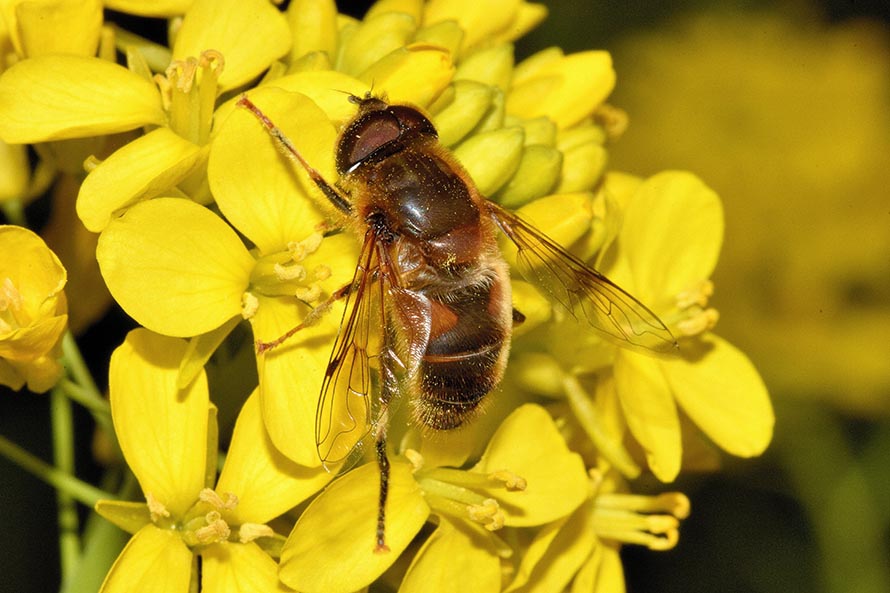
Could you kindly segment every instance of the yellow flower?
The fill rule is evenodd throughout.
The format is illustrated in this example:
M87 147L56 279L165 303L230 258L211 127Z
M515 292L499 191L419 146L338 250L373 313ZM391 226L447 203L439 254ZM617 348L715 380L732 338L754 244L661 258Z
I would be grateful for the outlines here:
M623 175L607 174L604 191L622 206L623 222L615 238L618 258L608 252L602 259L608 276L649 306L681 340L678 357L657 358L605 344L596 335L579 335L577 322L557 314L557 322L543 328L544 355L540 357L540 344L517 344L520 360L525 349L535 352L518 363L521 382L542 393L567 395L581 423L602 454L629 476L640 472L621 443L625 427L642 448L651 471L662 481L672 481L680 471L682 448L679 409L722 450L744 457L760 454L771 441L774 417L767 391L757 371L743 353L710 332L717 319L717 312L706 305L713 287L709 281L722 241L723 218L719 198L697 178L685 172L664 172L644 181ZM607 430L605 416L595 413L589 399L594 398L598 406L615 399L613 414L622 418L622 429ZM576 378L596 372L595 394L586 393L586 387ZM564 231L579 225L562 225Z
M680 339L680 358L661 360L622 350L614 362L615 386L629 430L644 449L651 470L663 481L673 480L679 471L682 451L678 408L722 450L745 458L763 453L772 438L774 415L766 387L750 360L739 350L709 331L716 322L716 311L706 307L712 288L709 278L715 266L722 241L723 219L719 197L690 173L664 172L645 180L629 199L619 239L632 275L631 287L642 301L649 303Z
M531 542L516 575L505 591L509 593L564 590L609 593L624 591L624 575L619 553L623 544L644 545L653 550L670 550L677 544L679 536L679 521L688 517L690 503L685 494L670 492L655 496L635 495L626 492L626 486L618 473L604 467L591 470L590 496L574 513L541 529Z
M209 209L182 198L159 198L138 204L110 223L100 237L97 255L105 280L118 303L139 323L161 334L184 337L204 336L208 345L195 367L199 369L239 318L250 319L256 338L269 341L285 333L322 300L351 279L357 255L356 239L344 234L323 238L324 219L295 177L292 165L283 159L263 128L249 112L240 108L229 116L213 146L209 168L210 183L220 209L235 230ZM329 355L329 350L340 316L334 311L262 359L260 383L264 414L273 441L287 456L301 464L315 466L320 463L314 440L315 406ZM324 114L307 98L271 89L252 94L288 130L300 130L294 141L318 165L333 160L329 148L336 134ZM249 251L235 229L254 246Z
M209 403L206 377L202 372L185 389L177 386L180 362L186 351L186 342L140 329L133 331L111 357L110 392L113 421L122 451L145 496L146 503L99 501L97 512L134 534L109 572L102 587L102 593L130 591L164 592L187 591L193 570L193 555L200 555L202 590L206 592L239 590L240 582L248 581L264 591L286 591L278 581L276 563L260 546L274 543L277 536L266 524L315 492L331 478L326 472L297 467L273 447L264 431L256 392L247 400L239 416L219 480L215 481L216 467L215 408Z
M67 325L67 305L64 290L67 279L66 271L55 255L38 236L31 231L20 227L0 225L0 253L4 254L0 262L0 384L7 385L17 390L26 385L32 392L45 392L55 384L63 370L58 360L61 354L61 340Z
M432 512L436 517L437 527L416 552L403 584L409 590L435 590L500 591L500 555L510 551L496 535L500 528L537 526L553 522L572 513L587 496L588 486L582 458L568 449L549 414L539 406L529 405L518 408L497 428L478 464L465 471L434 464L450 457L448 464L461 465L466 456L457 452L467 448L458 435L450 435L445 442L423 442L431 450L426 457L413 449L405 452L408 461L396 460L392 463L386 525L389 553L373 554L377 509L378 472L375 464L367 464L334 481L302 514L282 551L281 578L289 586L308 593L323 591L331 593L353 591L369 584L393 564L415 538ZM351 568L347 571L336 569L344 564Z
M4 55L2 63L4 66L19 59L51 54L68 54L84 56L94 56L99 48L101 28L103 23L102 4L99 0L14 0L3 3L2 16L8 28L11 48L15 57Z
M194 198L206 201L206 185L202 185L216 95L251 80L287 51L290 41L285 18L272 6L260 0L215 2L200 0L191 5L179 29L165 76L155 75L155 85L142 55L135 48L127 55L130 70L96 57L68 55L47 55L21 61L8 70L0 80L0 138L13 144L98 136L141 128L150 130L99 163L89 162L90 173L82 186L78 202L78 215L90 231L101 232L114 212L142 200L167 193L176 188Z

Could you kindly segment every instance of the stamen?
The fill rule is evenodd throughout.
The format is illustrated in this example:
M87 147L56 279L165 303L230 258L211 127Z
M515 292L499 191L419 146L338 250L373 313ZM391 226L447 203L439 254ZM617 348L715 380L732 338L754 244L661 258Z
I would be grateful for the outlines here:
M483 524L486 529L490 531L496 531L504 526L505 516L498 503L495 499L490 498L483 501L483 503L478 505L468 505L467 512L470 519L479 523Z
M234 494L229 492L223 493L222 496L214 490L209 488L203 488L199 494L199 500L203 502L207 503L217 510L232 510L238 505L238 497Z
M301 282L306 278L307 274L305 267L298 264L284 265L275 263L274 268L277 279L283 282L290 281L294 281Z
M162 107L167 112L171 111L173 87L168 78L161 74L155 74L153 79L158 86L162 102Z
M676 326L680 333L685 336L694 336L699 335L714 328L719 319L719 312L713 308L708 308L692 316L678 322Z
M241 543L247 543L255 540L261 537L271 537L275 535L274 530L267 525L254 523L244 523L239 527L238 538Z
M499 470L488 475L489 479L503 482L508 490L513 491L521 491L526 489L527 483L525 479L507 470Z
M682 291L676 295L676 304L679 309L685 310L695 306L702 308L706 308L709 298L714 294L714 286L712 281L708 280L703 280L698 283Z
M313 270L312 274L315 280L319 281L323 281L328 279L332 275L332 271L330 267L323 264L318 264Z
M423 473L423 479L429 479L439 482L450 484L456 487L482 489L496 489L505 488L509 490L521 490L525 488L525 480L519 476L508 470L498 470L489 474L484 474L452 468L437 467Z
M413 472L418 472L417 471L422 469L424 465L424 459L422 455L417 451L413 449L409 448L402 453L409 461L412 465L413 469Z
M324 237L320 232L314 232L301 241L296 241L288 243L287 248L295 262L303 261L307 256L317 251L321 244Z
M617 107L604 103L597 108L594 114L594 120L602 126L609 140L613 142L621 138L628 127L629 123L629 118L627 112Z
M679 539L679 522L688 516L690 508L688 498L681 493L670 492L655 497L614 493L598 495L595 499L593 522L594 529L600 538L645 546L651 549L661 551L673 548Z
M211 511L205 515L206 525L193 531L198 544L204 545L227 541L231 533L229 526L222 518L218 511Z
M259 302L257 297L246 290L242 295L242 308L241 313L243 319L250 319L257 313Z
M152 522L156 522L162 518L166 518L170 517L170 513L163 504L159 501L150 492L146 494L146 501Z
M295 292L296 298L307 303L311 303L320 299L322 291L319 285L314 283L307 287L298 287Z
M684 494L677 492L668 492L653 496L609 493L598 495L596 499L597 507L607 509L622 509L645 513L667 513L681 519L687 518L691 509L690 501Z
M209 139L212 117L218 89L217 80L224 67L224 59L221 53L215 50L206 50L198 58L190 56L184 59L172 61L165 71L164 76L156 76L155 79L161 91L164 105L169 115L169 126L177 134L199 146L206 144Z

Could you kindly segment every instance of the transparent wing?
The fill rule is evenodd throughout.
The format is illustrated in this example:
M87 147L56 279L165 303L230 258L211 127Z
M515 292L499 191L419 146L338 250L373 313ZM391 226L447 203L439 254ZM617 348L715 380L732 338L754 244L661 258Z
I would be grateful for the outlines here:
M344 461L369 432L371 423L371 389L369 341L371 333L380 330L372 326L372 311L375 305L372 287L378 265L375 246L376 236L373 230L367 230L359 260L347 299L343 316L323 381L316 414L316 440L319 457L327 467Z
M487 202L489 212L497 225L518 247L517 266L525 278L543 289L547 295L577 318L586 319L591 326L619 346L659 354L674 354L678 352L677 342L665 325L650 309L610 280L569 253L542 233L512 213L493 203Z

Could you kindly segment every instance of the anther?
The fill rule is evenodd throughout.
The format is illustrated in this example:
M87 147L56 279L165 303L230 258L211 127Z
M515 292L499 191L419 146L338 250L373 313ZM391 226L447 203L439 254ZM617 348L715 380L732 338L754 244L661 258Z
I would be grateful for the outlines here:
M681 334L687 336L694 336L699 335L714 328L719 319L719 312L715 309L709 308L678 322L676 326Z
M243 319L250 319L255 315L259 305L259 301L257 297L251 293L246 291L242 295L242 302L241 313Z
M302 281L306 278L307 274L305 267L298 264L284 265L275 263L274 268L274 272L278 280L283 282L290 281Z
M170 513L163 504L159 501L150 492L146 494L146 501L152 522L155 522L162 518L170 517Z
M685 310L693 306L697 306L701 308L706 307L709 299L713 294L714 290L713 282L709 280L703 280L677 294L675 299L678 309Z
M238 538L241 543L247 543L255 540L261 537L271 537L275 535L275 532L268 525L253 523L244 523L239 527L238 534Z
M222 496L214 490L209 488L205 488L200 491L198 499L201 501L207 503L214 508L218 510L232 510L238 505L238 497L234 494L229 492L223 493Z
M502 482L508 490L515 491L521 491L526 489L527 483L525 479L507 470L498 470L488 475L489 479Z

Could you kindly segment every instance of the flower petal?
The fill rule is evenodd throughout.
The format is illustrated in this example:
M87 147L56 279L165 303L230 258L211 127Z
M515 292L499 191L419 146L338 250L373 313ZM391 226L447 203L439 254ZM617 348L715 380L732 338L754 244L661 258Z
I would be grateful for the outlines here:
M455 149L454 154L467 170L482 195L491 195L507 183L515 173L520 164L523 150L524 134L522 128L514 126L476 134L468 138ZM492 159L490 155L498 155L498 159Z
M719 197L690 172L669 171L657 174L646 180L636 191L626 208L620 238L633 274L636 297L645 302L657 302L659 296L674 296L694 283L709 278L716 264L723 237L723 212Z
M316 204L327 202L300 165L283 155L274 139L251 112L238 108L226 119L211 147L208 175L211 189L221 210L232 225L254 242L263 254L283 250L290 241L301 240L316 231L316 225L324 219ZM266 87L251 93L250 98L291 140L305 159L331 183L336 179L333 161L336 132L322 111L306 96ZM308 187L319 200L315 203L306 196Z
M521 564L513 581L504 593L522 591L526 592L563 591L584 561L588 558L597 542L591 521L590 504L580 506L572 515L561 520L544 526L535 536L522 558Z
M386 12L367 16L351 34L344 40L337 54L336 69L352 75L357 75L364 71L386 55L406 45L413 36L418 22L411 16L401 12Z
M168 128L162 127L136 139L115 152L88 175L81 186L77 201L77 214L88 230L98 233L104 229L114 212L142 200L154 197L170 190L190 173L203 153L199 147L181 137Z
M282 551L279 576L287 585L304 593L349 593L367 586L395 562L424 524L430 512L419 486L412 476L412 466L403 462L392 462L387 507L386 539L390 552L374 553L379 479L376 464L366 464L337 479L317 498L312 502L297 522Z
M0 77L0 138L10 143L32 143L54 140L101 135L125 131L149 124L162 125L166 118L161 103L160 95L153 83L121 66L100 59L67 55L49 55L21 61L15 64Z
M208 546L201 551L202 565L202 590L208 593L287 593L291 591L278 580L278 568L274 560L253 542L245 544L225 543Z
M300 72L269 81L269 85L286 91L300 93L307 96L323 111L332 122L342 123L352 119L356 114L356 107L349 99L349 94L361 97L371 89L367 84L338 71L329 70ZM329 171L322 169L323 173L328 173L334 177L325 177L330 181L335 180L335 173L333 169ZM333 162L326 159L320 163L333 167ZM328 147L327 152L334 154L334 145ZM300 130L298 137L304 134Z
M318 467L320 463L315 437L315 422L318 400L343 308L342 304L338 304L317 324L300 331L285 343L263 355L259 362L260 390L265 425L274 444L286 457L303 466ZM251 320L255 339L269 341L282 335L298 323L294 299L279 299L262 298L256 314Z
M629 352L619 351L614 364L615 385L629 430L645 451L650 468L656 477L664 482L673 481L679 472L681 460L681 437L679 419L671 390L657 360Z
M99 239L97 255L101 271L112 294L125 311L145 327L166 335L193 336L210 331L241 312L241 298L248 284L254 261L232 229L221 219L205 208L188 200L176 198L158 198L137 204L120 217L111 221Z
M25 322L56 315L58 302L67 281L67 272L56 255L37 234L26 228L13 225L0 225L0 253L15 254L15 257L5 257L0 260L0 281L9 280L20 296L22 310Z
M274 61L287 53L291 46L290 30L284 17L274 6L263 0L196 0L187 11L173 47L173 58L179 60L199 56L204 50L213 49L222 53L225 60L225 67L219 78L219 85L222 90L230 89L241 85L256 77Z
M316 492L331 480L334 475L321 468L309 469L296 465L275 448L265 429L261 414L259 394L256 390L245 403L238 417L226 459L216 490L221 493L232 492L239 498L239 504L226 515L230 524L265 523L292 508Z
M175 532L159 529L153 525L147 525L132 537L117 559L104 580L100 593L130 593L134 591L142 593L166 593L176 591L188 591L192 565L192 554Z
M440 518L439 526L425 542L412 561L399 589L399 593L430 592L448 591L487 592L495 593L500 591L501 579L500 561L496 552L479 532L473 532L457 527L445 518Z
M514 66L513 46L509 44L501 44L482 50L473 53L461 61L454 76L454 80L468 80L480 82L506 92L513 76ZM503 96L497 98L497 102L503 103Z
M712 347L702 359L694 363L681 360L662 361L662 368L679 404L694 422L720 447L730 453L744 457L756 456L763 452L771 440L775 420L767 389L757 371L747 356L726 341L714 335L710 335L702 339Z
M29 362L49 352L58 342L67 325L67 315L63 315L39 319L24 327L0 333L0 356L10 361Z
M358 78L371 86L377 91L384 94L394 103L408 103L422 106L426 106L436 99L452 80L455 71L450 54L439 47L420 43L415 43L395 50L361 73Z
M20 389L22 379L26 380L28 389L33 393L44 393L54 386L59 380L64 370L58 360L60 353L53 351L47 354L27 361L17 361L13 360L3 361L3 368L0 372L0 382L16 389Z
M456 80L448 90L432 108L436 111L433 115L434 123L439 135L439 141L446 146L451 146L457 143L473 130L487 112L493 100L493 90L488 86L472 80ZM447 103L442 102L442 98L447 98Z
M560 50L553 48L538 53L517 66L512 86L507 97L507 113L525 118L547 116L561 128L567 128L590 116L612 91L615 84L615 75L610 54L604 51L586 51L564 56Z
M544 197L533 201L520 208L517 212L522 218L544 232L551 239L560 245L568 247L573 244L589 231L593 220L593 213L592 194L582 192L580 193L557 194Z
M25 385L26 379L25 374L19 370L16 366L0 358L0 385L5 385L16 391L20 390Z
M470 0L431 0L424 8L424 25L430 25L443 21L456 20L465 33L463 47L464 51L489 41L491 37L507 28L516 18L520 0L498 0L483 2L478 2Z
M164 505L175 516L180 516L195 500L204 483L207 443L209 397L206 377L202 372L187 389L176 388L180 361L186 350L186 343L181 340L160 336L141 328L129 333L124 343L116 349L111 358L109 374L109 387L113 422L123 454L145 493Z
M146 503L142 502L136 502L112 500L99 500L95 505L94 509L101 516L121 529L131 534L135 534L143 527L151 522L151 514Z
M171 17L181 15L190 7L194 0L104 0L104 4L111 9L131 14L148 17Z
M571 593L624 593L626 589L622 562L619 553L620 546L614 544L602 543L594 548L593 552L579 570L572 584Z
M512 526L540 525L569 514L581 504L588 494L588 481L583 461L579 455L569 450L550 415L540 406L529 404L520 407L507 417L492 437L484 454L472 471L487 474L505 469L525 479L528 487L520 491L489 490L489 495L501 502L507 514L505 524Z
M19 2L16 7L17 27L21 34L22 50L27 57L50 54L73 54L85 56L94 56L98 46L103 17L101 1L96 0L56 0L49 2Z
M317 51L326 53L329 57L333 58L337 43L337 8L334 0L292 0L288 6L286 14L292 33L293 45L291 49L291 62L306 54Z

